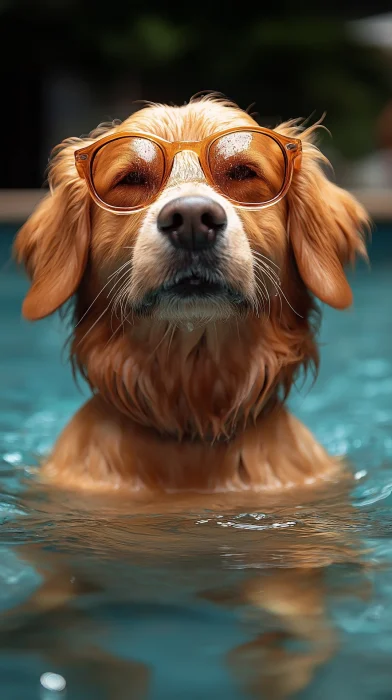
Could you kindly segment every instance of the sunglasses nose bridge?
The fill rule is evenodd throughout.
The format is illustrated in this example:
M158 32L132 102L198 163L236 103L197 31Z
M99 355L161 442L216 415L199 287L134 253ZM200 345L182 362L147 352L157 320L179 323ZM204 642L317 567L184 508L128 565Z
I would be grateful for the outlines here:
M204 183L206 179L198 148L192 148L193 144L185 142L186 143L173 144L173 147L171 155L172 160L170 178L171 183L176 182L203 181Z
M182 141L178 141L171 144L171 156L173 163L177 159L180 154L188 154L189 159L193 157L196 163L196 158L201 168L201 142Z
M172 151L174 155L180 152L188 151L193 152L199 154L201 146L201 142L197 141L179 141L173 142L171 144Z

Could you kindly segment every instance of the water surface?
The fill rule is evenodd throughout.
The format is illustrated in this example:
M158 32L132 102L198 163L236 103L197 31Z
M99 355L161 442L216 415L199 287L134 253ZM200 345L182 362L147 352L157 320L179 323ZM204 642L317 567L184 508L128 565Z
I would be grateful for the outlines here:
M0 521L0 695L7 700L34 700L42 697L39 682L40 674L51 669L63 674L68 683L68 698L84 700L149 699L153 700L274 698L384 700L392 696L392 372L392 231L387 227L376 234L372 248L372 271L362 265L352 277L356 306L344 314L325 309L321 340L323 344L320 377L310 392L292 395L291 406L332 454L345 454L351 463L352 478L299 499L287 493L284 497L207 496L149 503L138 513L127 498L61 494L36 484L33 470L84 398L76 388L61 351L66 333L57 317L31 325L20 319L20 304L28 284L8 261L13 231L0 231Z

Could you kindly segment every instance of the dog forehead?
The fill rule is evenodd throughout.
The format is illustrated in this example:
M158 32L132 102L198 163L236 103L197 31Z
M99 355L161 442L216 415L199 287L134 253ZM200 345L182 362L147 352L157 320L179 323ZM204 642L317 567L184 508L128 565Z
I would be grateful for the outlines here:
M170 141L200 141L214 133L239 126L255 126L255 122L249 115L238 108L224 104L215 102L201 101L178 107L174 107L162 105L155 105L147 107L132 115L121 125L120 129L133 129L150 133Z

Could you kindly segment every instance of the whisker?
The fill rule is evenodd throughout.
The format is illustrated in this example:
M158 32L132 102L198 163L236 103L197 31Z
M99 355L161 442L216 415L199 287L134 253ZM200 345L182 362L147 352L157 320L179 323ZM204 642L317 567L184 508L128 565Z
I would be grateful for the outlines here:
M121 294L125 287L127 287L131 281L129 275L129 270L125 270L113 286L112 290L108 293L108 297L113 294L114 299L118 299L119 295ZM116 286L122 281L122 285L116 289Z
M110 303L98 317L89 329L78 342L77 344L77 348L79 346L82 341L86 338L93 329L103 316L108 310L110 306Z
M112 295L117 285L129 275L129 270L125 270L123 273L116 281L113 285L112 289L108 292L108 296L109 298L111 294ZM118 291L119 290L116 290L116 294Z
M174 336L175 331L177 327L175 324L173 324L172 333L170 338L169 341L167 352L167 359L169 356L170 350Z
M282 314L282 301L281 296L283 293L279 284L278 286L275 281L271 276L267 270L264 269L266 268L261 267L262 275L263 273L272 284L276 292L276 294L279 298L280 302L281 312Z
M279 270L280 270L280 267L269 258L258 251L256 250L252 250L252 253L260 257L275 267Z
M76 329L79 325L87 315L97 300L103 292L108 286L111 282L113 277L114 276L120 272L125 266L126 265L128 265L128 261L124 265L119 268L116 272L111 274L108 278L107 282L98 293L94 300L91 303L87 309L76 324L75 327ZM117 281L114 286L119 282Z
M127 267L132 265L132 260L127 260L124 264L120 266L117 270L109 275L108 279L110 279L121 272L123 270Z
M276 280L279 285L281 284L281 281L278 273L266 263L264 259L257 259L257 255L256 254L256 258L259 265L270 272L270 273Z
M119 301L120 307L120 317L122 318L126 318L127 314L126 313L126 305L128 300L129 294L129 285L125 284L123 288L123 291L121 292Z
M77 328L87 315L99 297L105 289L110 283L110 279L99 292L95 298L87 309L76 324L75 329Z
M265 283L262 279L258 279L260 280L257 280L257 289L261 296L262 300L268 302L268 314L270 317L271 313L271 305L270 296L268 292L268 289ZM262 288L261 290L260 286L261 284ZM263 309L264 307L264 302L263 304ZM265 290L265 293L262 291Z
M171 328L171 326L170 321L162 337L155 348L148 357L147 359L148 361L151 360L152 356L156 353L158 349L164 341L165 340L168 333Z
M283 298L291 309L298 317L303 318L294 308L291 304L287 298L280 285L276 285L275 281L274 280L269 271L268 271L264 268L260 261L259 262L260 268L261 268L266 276L271 282L274 286L278 294L283 297Z
M124 306L126 302L126 299L128 295L127 292L129 289L129 283L126 279L121 286L116 292L116 294L113 300L113 310L115 314L117 319L121 320L125 315L124 310ZM120 310L120 318L118 315L118 310Z
M265 304L264 302L268 302L269 308L269 316L271 311L270 302L270 296L266 285L263 279L263 269L260 263L260 261L254 260L254 267L256 271L256 296L261 298L261 307L264 308ZM259 316L259 307L257 303L256 312ZM257 275L260 270L261 276Z
M118 310L119 303L128 288L129 283L128 276L128 270L126 270L117 281L116 281L108 295L109 299L111 294L113 297L111 300L112 305L111 320L110 318L111 328L113 325L113 314L115 314L117 319L120 320L122 316L119 317L117 312ZM115 290L115 287L123 280L124 280L119 288ZM121 315L124 315L122 310L121 306Z
M106 348L112 340L118 331L122 328L124 323L126 319L124 319L124 320L112 333L109 339L105 345L105 350Z

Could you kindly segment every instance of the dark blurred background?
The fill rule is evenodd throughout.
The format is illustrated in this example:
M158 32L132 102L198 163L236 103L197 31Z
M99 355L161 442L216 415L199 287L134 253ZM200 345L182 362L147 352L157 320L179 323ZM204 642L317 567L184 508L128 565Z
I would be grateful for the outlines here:
M326 112L325 123L332 133L332 139L324 135L323 148L332 159L339 180L353 187L387 188L392 185L392 4L381 0L333 1L316 7L314 2L280 2L276 11L273 3L231 3L203 2L163 3L157 0L137 3L131 0L101 3L88 0L0 0L0 52L2 160L0 188L39 188L42 184L50 149L65 137L86 134L99 122L127 116L138 107L136 100L150 100L181 104L197 91L212 89L221 91L245 109L253 102L261 125L274 126L282 119L301 116L316 119Z

